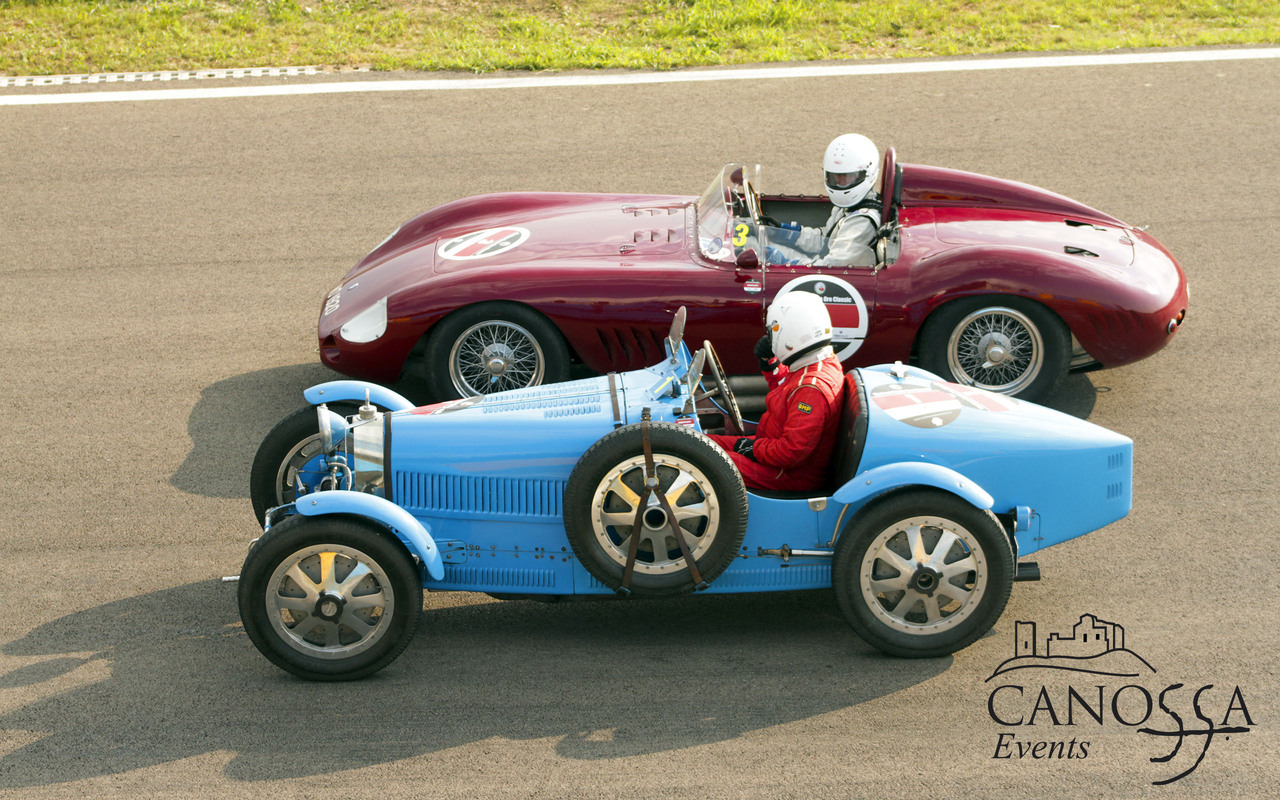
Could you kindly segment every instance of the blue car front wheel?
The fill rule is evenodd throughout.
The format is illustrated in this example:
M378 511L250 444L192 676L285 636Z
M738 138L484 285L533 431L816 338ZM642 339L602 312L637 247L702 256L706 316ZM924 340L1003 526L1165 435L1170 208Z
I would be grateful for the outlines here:
M245 562L238 587L239 610L247 635L260 652L282 669L307 679L329 681L358 679L384 668L406 648L421 612L422 590L418 572L405 548L390 534L366 523L346 518L294 516L275 526L254 545Z

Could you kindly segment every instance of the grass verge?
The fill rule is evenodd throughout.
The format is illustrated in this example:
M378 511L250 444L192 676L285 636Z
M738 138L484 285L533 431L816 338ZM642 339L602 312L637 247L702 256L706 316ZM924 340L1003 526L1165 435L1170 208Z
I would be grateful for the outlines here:
M0 0L0 74L38 75L309 64L341 68L486 71L598 68L654 68L791 61L1002 53L1021 51L1094 51L1144 47L1272 44L1280 41L1280 2L1267 1L1151 0L601 0L337 0Z

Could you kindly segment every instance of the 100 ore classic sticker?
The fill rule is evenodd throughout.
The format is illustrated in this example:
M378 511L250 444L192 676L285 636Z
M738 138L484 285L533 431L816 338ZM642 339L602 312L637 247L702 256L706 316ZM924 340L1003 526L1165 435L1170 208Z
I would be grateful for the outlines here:
M781 288L777 298L793 291L807 291L820 296L832 320L832 343L837 359L844 361L857 351L865 339L869 321L869 314L863 297L853 285L844 279L827 275L810 275L793 279Z

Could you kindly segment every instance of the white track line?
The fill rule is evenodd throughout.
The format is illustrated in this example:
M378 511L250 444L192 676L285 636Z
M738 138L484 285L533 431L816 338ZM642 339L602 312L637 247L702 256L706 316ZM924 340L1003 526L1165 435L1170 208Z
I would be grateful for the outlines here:
M103 91L45 94L0 95L0 105L33 105L160 100L177 100L352 93L542 88L650 84L912 74L945 72L1234 61L1280 58L1280 48L1181 50L1107 54L903 61L877 63L723 69L699 69L662 72L589 72L570 74L464 78L436 78L417 80L373 80L285 85ZM281 70L306 68L275 68ZM165 73L134 73L138 75Z

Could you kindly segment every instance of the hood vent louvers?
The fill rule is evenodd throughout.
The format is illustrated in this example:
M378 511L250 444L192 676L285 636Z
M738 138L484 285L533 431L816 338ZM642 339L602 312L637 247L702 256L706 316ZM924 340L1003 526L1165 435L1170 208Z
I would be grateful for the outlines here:
M1071 255L1080 255L1089 257L1098 258L1098 254L1087 249L1068 245L1064 247L1064 253Z

